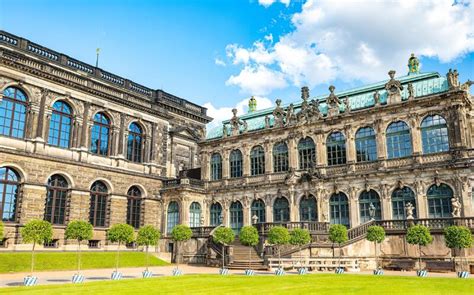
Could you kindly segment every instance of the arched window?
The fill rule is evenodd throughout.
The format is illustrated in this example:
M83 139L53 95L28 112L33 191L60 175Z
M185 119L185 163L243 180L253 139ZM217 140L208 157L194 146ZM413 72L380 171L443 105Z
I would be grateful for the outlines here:
M439 186L433 185L428 189L427 194L428 205L429 213L429 218L437 218L452 217L452 209L451 198L453 198L453 191L448 185L444 184L440 184Z
M264 202L260 199L259 199L252 201L251 211L251 215L252 221L253 223L253 217L256 216L257 216L257 223L262 223L266 222L266 217L265 206Z
M310 168L314 166L316 162L316 151L314 142L312 138L308 137L301 139L298 144L299 168L300 169L306 169Z
M282 142L283 143L278 143L273 146L273 162L274 172L281 172L288 171L288 149L287 144Z
M251 173L252 176L256 175L260 175L265 173L265 154L264 149L260 146L255 146L257 147L252 148L250 155Z
M179 212L179 207L177 202L173 201L169 203L167 213L167 234L171 234L172 231L175 226L179 224L180 215Z
M127 159L130 161L139 163L142 162L142 153L143 137L143 133L142 129L138 124L134 122L135 123L131 123L129 127L129 131L127 143Z
M222 211L222 206L218 203L213 203L210 207L210 225L212 226L216 226L221 224L222 220L221 221Z
M91 187L90 194L90 215L89 222L95 227L105 227L106 225L107 202L108 196L108 190L105 184L100 181L95 181Z
M327 141L327 160L329 166L342 164L346 164L346 154L345 139L344 135L340 132L333 132L328 136Z
M48 140L48 144L62 148L69 148L70 144L71 133L72 119L72 111L70 106L66 102L62 101L56 101L53 105L53 109L50 121L49 133Z
M449 145L448 130L446 120L442 117L438 115L434 115L432 116L428 116L422 121L421 126L422 143L423 149L423 153L426 154L449 151Z
M300 214L300 221L317 221L317 203L316 198L312 195L308 195L310 196L303 196L300 200L300 204L299 208Z
M390 124L387 128L386 132L387 154L388 159L400 158L410 156L412 153L412 144L411 139L410 130L408 126L405 122L401 121L397 121Z
M357 162L361 162L376 161L377 159L377 153L376 138L375 133L373 128L369 127L364 127L359 129L356 133L355 137L355 141L357 157Z
M67 200L68 190L68 182L63 176L59 175L54 175L49 178L47 185L47 196L45 210L45 215L44 220L48 221L53 224L57 224L61 225L65 223L66 204Z
M231 204L230 209L230 226L234 232L234 233L238 234L243 225L243 208L241 203L237 201L236 201Z
M350 227L349 212L349 205L347 196L341 192L331 196L329 204L330 206L330 224L341 224L347 226L345 227Z
M19 190L20 182L20 178L16 171L8 167L0 167L0 190L1 194L0 201L0 211L1 221L6 222L15 222L17 215L17 207Z
M359 199L360 221L361 224L367 222L371 220L371 210L374 210L374 220L381 220L381 205L379 196L377 192L373 190L369 191L363 191L360 196Z
M273 216L274 222L288 222L290 218L289 217L290 212L288 200L284 197L280 197L275 200L274 205Z
M135 228L139 228L141 224L141 192L139 188L135 186L133 186L128 190L127 195L127 223Z
M392 193L392 218L398 220L402 220L406 219L406 211L405 207L407 203L411 203L414 208L413 215L416 219L417 214L416 213L416 207L415 194L410 188L405 186L404 188L394 190Z
M229 157L230 165L230 176L231 178L242 177L243 173L243 159L241 151L237 149L238 150L233 150L230 154L230 159Z
M201 206L199 203L195 202L193 202L190 206L190 227L199 227L201 224Z
M91 152L100 155L106 156L109 152L109 146L110 122L109 118L105 114L101 113L97 113L94 117L94 121L91 133L91 149L90 147Z
M217 180L222 179L222 159L220 154L216 153L214 153L211 157L210 167L211 171L211 180Z
M8 87L3 92L3 98L0 102L0 134L11 137L20 138L24 138L24 133L26 118L27 107L28 103L26 94L18 88Z

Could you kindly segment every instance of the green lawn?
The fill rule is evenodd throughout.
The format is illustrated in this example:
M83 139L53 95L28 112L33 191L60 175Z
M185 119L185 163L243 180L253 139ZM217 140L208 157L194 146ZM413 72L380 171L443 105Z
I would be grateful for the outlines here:
M75 252L41 252L35 254L35 271L64 270L74 270L77 266L77 257ZM0 273L22 272L26 272L30 271L31 256L31 252L11 252L7 253L0 253ZM82 269L115 268L115 252L82 252ZM145 265L145 253L141 252L122 252L120 255L120 267L139 267ZM168 263L155 257L150 254L150 265L155 266L159 266L168 265Z
M167 277L147 279L137 279L117 281L109 281L86 283L79 285L68 284L31 287L0 288L0 294L133 294L164 294L168 293L179 294L308 294L375 294L379 295L390 294L415 294L419 295L452 294L460 295L465 294L474 294L474 279L442 278L425 278L394 276L386 276L317 274L304 276L290 275L279 277L272 275L263 275L251 277L240 275L219 276L215 275L186 275L179 277Z

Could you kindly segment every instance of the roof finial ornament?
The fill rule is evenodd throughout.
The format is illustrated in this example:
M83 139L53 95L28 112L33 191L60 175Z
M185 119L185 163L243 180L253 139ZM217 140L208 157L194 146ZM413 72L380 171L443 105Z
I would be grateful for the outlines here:
M256 111L257 106L257 102L255 98L253 97L255 96L251 96L251 97L248 104L248 113L252 113Z
M301 88L301 97L303 101L307 101L310 95L309 94L309 88L306 86L305 86Z
M420 65L418 58L414 55L416 54L412 53L411 56L408 61L408 66L409 70L408 75L419 74L419 63Z

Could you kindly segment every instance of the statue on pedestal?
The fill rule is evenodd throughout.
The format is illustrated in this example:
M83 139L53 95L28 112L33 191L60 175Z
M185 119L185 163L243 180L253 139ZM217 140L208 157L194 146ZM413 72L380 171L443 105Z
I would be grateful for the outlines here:
M401 91L403 90L403 86L402 86L400 81L396 80L395 79L395 73L396 73L393 69L388 72L390 79L385 85L385 89L387 90L388 96L387 103L396 103L401 101Z
M407 100L411 100L414 99L415 95L415 91L412 83L409 83L408 86L407 91L408 89L408 96Z
M341 105L341 100L334 94L335 86L331 85L329 88L330 94L326 100L327 105L328 109L328 114L327 112L328 117L335 116L339 114L340 113L339 109L340 103Z
M232 109L233 116L230 121L231 129L231 133L233 136L236 135L240 134L240 126L243 126L243 132L244 134L247 130L248 126L246 122L237 117L237 109L233 108L235 109Z
M274 120L274 127L284 127L285 123L284 121L285 119L286 114L284 110L281 106L281 100L279 99L276 100L276 105L277 105L273 112Z
M462 205L459 200L458 198L454 197L452 199L451 197L452 213L452 217L461 217L461 213Z
M378 91L379 90L375 91L375 92L373 96L374 102L374 106L380 106L381 103L380 99L380 95Z
M407 202L405 206L406 216L406 218L407 220L414 219L414 206L410 203L412 202Z
M295 113L294 112L294 108L293 104L290 104L287 110L286 119L286 126L290 126L296 124L297 121L297 117Z

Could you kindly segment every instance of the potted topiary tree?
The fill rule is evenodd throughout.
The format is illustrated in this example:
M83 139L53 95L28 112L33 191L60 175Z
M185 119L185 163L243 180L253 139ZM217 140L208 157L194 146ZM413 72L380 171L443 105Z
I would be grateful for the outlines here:
M455 257L456 253L455 250L457 249L459 250L472 247L473 242L473 238L471 232L468 227L460 226L450 226L445 229L444 233L445 239L445 243L447 247L452 249L453 263L455 266ZM460 278L469 278L469 271L465 270L463 262L461 257L460 264L460 271L457 272L457 276Z
M306 229L297 228L290 232L290 238L289 242L291 245L298 246L299 250L298 248L300 259L301 266L302 267L298 268L298 272L301 276L302 275L307 273L307 268L303 265L301 252L301 248L302 246L311 242L311 237L309 231Z
M414 245L418 245L418 255L419 253L418 262L418 267L417 276L422 277L427 277L427 270L421 268L422 263L421 258L421 246L426 246L431 243L432 243L433 239L428 228L422 225L414 225L409 227L406 235L406 239L408 243Z
M217 228L214 232L212 238L214 242L219 243L222 245L222 267L219 272L222 276L228 274L228 269L225 268L225 245L227 245L233 242L235 238L235 235L232 229L227 227L222 226L222 227Z
M373 272L375 276L376 275L383 275L383 270L380 266L379 268L378 259L377 248L377 244L381 244L385 239L385 231L383 227L379 226L369 226L367 230L367 235L366 239L369 241L374 243L375 259L375 264L376 266Z
M118 271L119 266L120 246L123 244L132 242L134 238L134 228L127 224L114 224L107 232L107 238L110 242L114 243L118 243L116 253L116 264L115 271L112 273L111 278L113 280L120 280L123 274Z
M191 239L192 235L192 230L186 225L178 225L173 228L171 235L172 240L176 242L176 269L173 270L173 275L175 276L180 275L183 273L182 272L179 268L179 249L180 243L188 240Z
M259 240L259 235L257 229L253 226L243 226L241 230L239 235L239 239L242 244L249 247L249 265L248 269L245 270L245 275L254 275L254 270L251 269L251 255L252 247L254 247L258 244Z
M75 240L77 241L77 273L73 275L72 282L75 283L82 283L84 280L84 275L80 274L81 266L81 243L82 241L91 239L93 235L93 227L89 222L80 220L75 220L70 222L69 222L66 228L65 233L65 238Z
M279 260L278 264L279 266L275 273L277 275L283 275L284 271L281 265L281 246L285 245L289 243L290 237L288 229L282 226L275 226L270 229L268 235L268 242L271 244L276 246L278 251L278 260Z
M53 235L52 225L48 221L40 220L30 220L21 230L21 235L24 243L32 243L31 268L31 274L24 278L24 286L31 286L37 284L37 277L33 276L34 267L35 259L35 248L36 244L43 244L51 240Z
M333 244L337 242L339 249L338 266L335 271L338 275L344 273L344 269L341 265L341 259L342 253L341 244L347 242L348 238L347 229L344 225L338 224L334 224L330 226L329 233L329 239Z
M143 278L149 278L152 276L152 272L148 270L149 264L149 246L155 246L157 245L161 235L159 231L154 227L150 225L145 225L139 229L136 240L138 245L143 246L145 247L146 255L146 268L144 272L143 270L142 276L143 274Z

